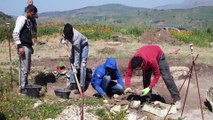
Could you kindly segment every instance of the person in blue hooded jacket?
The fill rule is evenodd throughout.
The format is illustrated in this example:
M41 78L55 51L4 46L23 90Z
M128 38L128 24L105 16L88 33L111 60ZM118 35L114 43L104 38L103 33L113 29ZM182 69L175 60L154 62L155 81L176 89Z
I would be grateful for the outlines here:
M103 64L97 67L95 71L91 80L91 83L93 87L98 93L98 94L102 96L102 97L111 96L115 93L116 94L122 94L124 89L124 85L122 77L117 67L115 58L107 58L106 62ZM114 81L118 80L117 81L117 82Z

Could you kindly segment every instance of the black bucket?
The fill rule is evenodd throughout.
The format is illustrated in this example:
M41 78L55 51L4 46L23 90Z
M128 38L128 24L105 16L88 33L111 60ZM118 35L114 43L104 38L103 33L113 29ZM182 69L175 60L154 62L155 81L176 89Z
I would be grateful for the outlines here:
M31 97L38 98L39 96L40 91L42 87L42 86L34 84L32 85L26 85L26 87L25 87L27 91L26 95L30 96Z
M57 96L64 99L69 99L69 96L71 92L71 90L64 88L66 89L58 89L54 90L56 96Z

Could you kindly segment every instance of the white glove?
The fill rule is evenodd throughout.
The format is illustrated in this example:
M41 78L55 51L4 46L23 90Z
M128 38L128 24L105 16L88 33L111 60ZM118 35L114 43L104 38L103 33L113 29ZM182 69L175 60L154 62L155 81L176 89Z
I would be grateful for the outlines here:
M74 68L72 70L74 74L77 74L77 70L76 67L72 67Z
M67 44L67 40L65 39L63 35L62 36L60 39L60 43L63 44Z

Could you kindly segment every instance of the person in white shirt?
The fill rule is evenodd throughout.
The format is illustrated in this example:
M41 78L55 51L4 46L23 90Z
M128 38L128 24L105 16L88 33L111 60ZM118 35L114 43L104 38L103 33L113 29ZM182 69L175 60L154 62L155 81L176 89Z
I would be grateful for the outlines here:
M30 71L31 63L31 55L33 52L32 44L33 46L31 30L30 21L29 19L33 17L37 12L37 8L35 6L31 5L30 5L26 7L26 11L25 11L24 15L18 17L16 21L15 27L12 35L14 40L17 47L17 52L19 56L19 81L20 93L26 93L26 91L25 87L28 83L28 75Z
M74 66L74 70L70 72L70 84L69 88L72 89L76 88L74 76L75 73L77 73L77 70L80 71L80 85L82 90L84 91L86 75L86 67L88 56L88 39L78 31L76 29L75 30L71 24L67 23L64 27L63 34L64 32L64 34L61 39L61 43L66 43L68 40L72 45L70 61ZM73 93L78 94L79 94L79 92L78 90Z

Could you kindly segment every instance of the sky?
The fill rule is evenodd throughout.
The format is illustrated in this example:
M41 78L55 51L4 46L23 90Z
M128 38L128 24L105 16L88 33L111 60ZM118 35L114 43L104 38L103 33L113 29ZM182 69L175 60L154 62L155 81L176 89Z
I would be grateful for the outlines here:
M152 8L158 6L170 4L174 4L183 2L185 0L32 0L34 1L34 5L38 8L38 12L41 13L41 12L58 11L63 11L77 9L82 8L88 6L96 6L111 3L117 3L129 6L137 7ZM27 5L27 0L0 0L0 11L1 11L9 15L12 15L17 16L22 14L24 10L24 6L25 8Z

